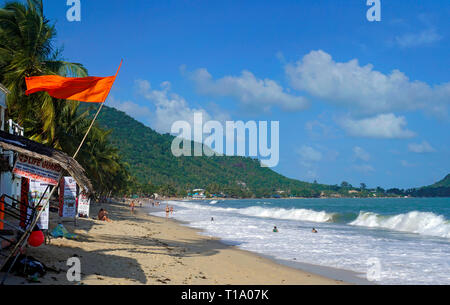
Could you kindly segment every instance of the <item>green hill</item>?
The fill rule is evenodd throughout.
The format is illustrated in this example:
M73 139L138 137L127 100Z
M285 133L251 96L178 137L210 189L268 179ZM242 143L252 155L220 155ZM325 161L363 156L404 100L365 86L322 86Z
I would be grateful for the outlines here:
M445 177L445 178L438 182L432 185L411 190L411 195L417 197L450 197L450 174Z
M438 182L428 187L432 188L445 187L449 187L450 189L450 174L445 177L445 178Z
M311 197L320 195L320 191L336 191L338 187L303 182L285 177L268 168L262 168L258 160L244 157L174 157L171 152L171 145L174 137L168 134L163 135L158 133L122 112L110 107L105 106L98 119L99 126L112 130L110 138L112 143L119 148L123 160L129 164L131 173L141 185L158 187L167 186L168 191L172 190L178 193L195 188L204 188L213 193L218 193L222 192L230 196L247 197L255 196L259 197L275 195L286 196L290 195ZM79 110L85 111L88 106L82 105ZM91 114L95 110L91 109Z

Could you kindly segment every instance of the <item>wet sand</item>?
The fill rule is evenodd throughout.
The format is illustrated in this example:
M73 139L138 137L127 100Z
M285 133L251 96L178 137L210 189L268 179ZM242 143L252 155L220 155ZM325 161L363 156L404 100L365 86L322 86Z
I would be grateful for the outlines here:
M58 272L52 271L39 279L40 284L71 285L75 284L96 285L248 285L323 285L346 284L338 279L333 279L296 269L223 243L219 240L202 235L198 231L187 227L176 221L148 215L148 207L138 208L133 215L128 206L122 203L109 203L91 205L91 218L102 208L106 209L113 222L109 223L91 219L79 219L76 227L72 221L63 224L70 232L78 234L78 240L52 239L50 244L35 248L29 248L27 253ZM67 260L72 257L79 257L81 264L81 283L68 282L66 275L68 269ZM29 284L26 279L10 275L5 284ZM57 226L58 217L52 214L50 228Z

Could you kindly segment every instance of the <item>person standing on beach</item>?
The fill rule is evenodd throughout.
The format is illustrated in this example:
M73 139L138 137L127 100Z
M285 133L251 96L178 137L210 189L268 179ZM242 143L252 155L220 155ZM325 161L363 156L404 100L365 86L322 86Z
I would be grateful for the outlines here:
M170 210L168 205L166 205L166 219L170 218L169 217Z
M171 216L173 216L174 208L175 207L171 206L170 209Z
M134 214L134 211L135 205L134 201L131 201L130 207L131 209L131 213Z

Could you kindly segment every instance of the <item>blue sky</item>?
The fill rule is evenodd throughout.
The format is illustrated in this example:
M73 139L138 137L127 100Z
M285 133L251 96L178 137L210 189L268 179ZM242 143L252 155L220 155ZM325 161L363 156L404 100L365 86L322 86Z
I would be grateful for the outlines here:
M369 22L365 15L369 8L365 0L265 1L215 1L81 0L81 22L68 22L66 18L66 0L48 0L44 2L46 16L56 23L58 34L57 44L64 46L64 56L67 60L84 63L91 75L101 76L113 75L122 57L124 64L108 103L160 132L168 132L172 122L180 119L191 120L193 112L200 110L211 120L280 120L280 162L275 170L291 178L330 184L339 184L344 180L358 186L362 181L371 187L397 187L406 188L431 184L450 173L450 68L450 4L448 0L420 1L381 0L382 22Z

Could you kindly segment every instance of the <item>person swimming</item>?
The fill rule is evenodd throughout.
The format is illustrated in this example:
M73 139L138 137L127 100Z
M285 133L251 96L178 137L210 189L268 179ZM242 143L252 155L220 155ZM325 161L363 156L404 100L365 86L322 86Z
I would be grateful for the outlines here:
M273 230L274 233L278 233L279 232L277 227L275 226Z
M312 230L312 233L318 233L318 232L314 227Z

